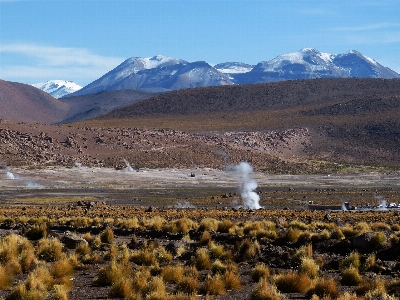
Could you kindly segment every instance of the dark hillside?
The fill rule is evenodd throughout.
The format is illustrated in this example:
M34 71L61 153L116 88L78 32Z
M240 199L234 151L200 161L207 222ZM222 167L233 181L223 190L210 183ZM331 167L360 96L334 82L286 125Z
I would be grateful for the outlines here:
M132 90L118 90L116 91L105 91L86 95L61 98L59 100L69 105L70 108L66 117L61 123L68 123L75 122L94 117L104 114L122 106L126 106L151 97L158 94L144 91Z
M378 102L385 97L400 95L400 79L313 79L311 80L300 80L261 84L230 86L224 86L189 89L164 93L152 98L114 111L97 119L110 119L129 118L137 116L168 115L187 115L208 113L225 112L270 110L278 110L299 107L306 107L332 105L355 100L362 101L375 97Z

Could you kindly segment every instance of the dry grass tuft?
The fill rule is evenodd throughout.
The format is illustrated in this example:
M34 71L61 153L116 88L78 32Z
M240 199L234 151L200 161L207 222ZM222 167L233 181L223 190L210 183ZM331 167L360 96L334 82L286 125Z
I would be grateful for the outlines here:
M266 278L262 278L258 283L252 292L250 298L252 300L281 300L284 298L283 297L277 289L276 286L270 284Z
M338 297L339 294L336 282L331 278L320 278L315 284L312 288L308 290L307 294L310 298L313 294L319 297L330 297L334 299Z
M319 272L319 266L313 258L307 257L303 257L301 261L301 263L298 269L298 272L301 273L305 274L312 279L314 279L318 276Z
M212 295L222 295L226 293L225 283L223 278L221 274L217 274L213 276L208 275L205 280L204 284L202 285L201 290L203 294Z
M362 278L357 268L353 267L350 267L342 271L340 282L343 285L350 286L354 286L359 284L362 282Z
M252 280L256 282L263 278L269 279L270 277L270 271L268 267L264 263L260 263L256 265L252 271L251 276Z
M211 268L211 262L209 252L209 250L205 248L200 248L196 251L195 258L195 264L197 269L200 270L206 270Z
M112 243L112 241L114 237L114 233L112 229L110 228L106 228L105 230L100 233L100 239L102 243Z
M50 238L46 239L40 239L37 248L37 254L40 260L41 259L49 262L53 262L58 260L62 257L62 253L63 245L57 238Z
M281 292L288 293L306 293L310 287L312 282L310 278L305 274L301 274L291 271L287 272L289 273L285 273L274 276L274 281L277 287Z

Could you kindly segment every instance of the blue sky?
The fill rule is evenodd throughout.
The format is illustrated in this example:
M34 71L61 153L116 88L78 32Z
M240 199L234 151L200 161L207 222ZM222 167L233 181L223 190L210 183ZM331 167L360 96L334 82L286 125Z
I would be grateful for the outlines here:
M189 61L203 60L213 64L230 61L237 61L253 64L272 59L281 54L294 52L306 47L312 47L324 52L335 54L353 50L357 50L399 73L400 71L400 6L397 0L380 0L376 1L360 0L299 0L293 1L285 0L243 1L225 0L45 0L0 0L0 79L28 83L34 83L55 79L71 80L83 86L95 80L129 57L149 57L159 54Z

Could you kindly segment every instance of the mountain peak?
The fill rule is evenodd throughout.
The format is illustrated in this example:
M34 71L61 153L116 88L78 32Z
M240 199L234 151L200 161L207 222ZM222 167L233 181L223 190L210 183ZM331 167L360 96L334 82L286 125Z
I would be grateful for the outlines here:
M77 91L81 89L82 87L72 81L58 80L48 80L50 81L33 84L31 84L31 85L49 94L55 98L60 98L69 94Z

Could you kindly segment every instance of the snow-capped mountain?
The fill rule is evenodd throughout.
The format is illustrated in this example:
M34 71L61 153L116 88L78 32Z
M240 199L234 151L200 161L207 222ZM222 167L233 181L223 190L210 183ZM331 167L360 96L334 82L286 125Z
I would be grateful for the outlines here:
M225 63L221 63L214 66L214 68L223 73L233 74L240 73L246 73L250 71L254 68L254 65L251 65L239 62L227 62Z
M108 90L134 89L151 91L152 92L159 92L194 87L233 84L230 77L220 72L205 62L189 62L182 60L158 55L150 58L141 58L135 57L128 59L118 66L97 80L70 96L75 96L93 93Z
M373 78L400 78L399 74L381 65L374 60L358 52L353 50L346 53L337 55L320 52L313 48L305 48L297 52L281 55L271 60L258 63L250 72L236 75L232 74L235 83L239 84L246 83L254 83L287 80L317 78L345 78L350 77Z
M107 90L135 89L156 92L161 92L194 87L255 83L300 79L323 78L344 78L351 77L374 78L400 78L399 74L381 65L374 60L353 50L343 54L336 54L323 53L313 48L305 48L297 52L281 55L269 61L263 61L254 66L239 62L230 62L222 63L212 66L205 62L200 61L194 62L188 62L184 60L159 55L147 58L134 57L126 60L114 69L78 91L67 96L75 96L94 93Z
M56 80L49 80L51 81L43 82L44 83L30 84L33 86L46 92L52 96L57 99L69 94L77 91L81 89L82 87L72 81Z

